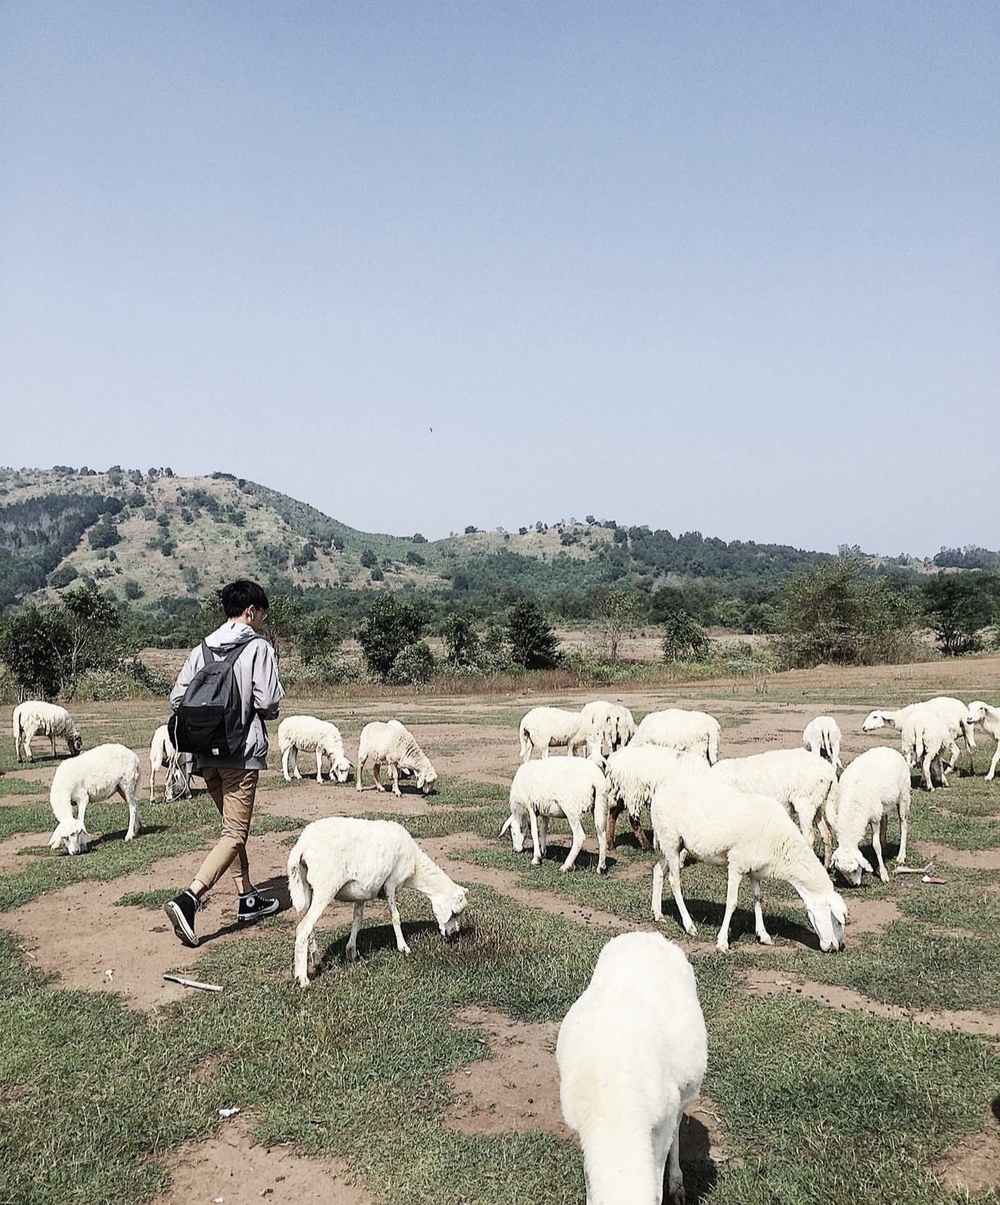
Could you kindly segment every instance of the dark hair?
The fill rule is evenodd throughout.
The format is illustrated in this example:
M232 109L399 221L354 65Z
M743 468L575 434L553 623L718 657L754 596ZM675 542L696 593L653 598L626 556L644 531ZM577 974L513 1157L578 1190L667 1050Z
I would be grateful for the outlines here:
M258 583L247 580L239 580L226 585L221 592L221 599L224 612L227 619L238 617L251 607L264 611L268 610L268 599L264 590Z

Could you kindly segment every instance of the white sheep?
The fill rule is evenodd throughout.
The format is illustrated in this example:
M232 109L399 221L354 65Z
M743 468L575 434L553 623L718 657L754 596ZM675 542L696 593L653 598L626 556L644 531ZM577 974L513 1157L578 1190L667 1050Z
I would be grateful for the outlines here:
M362 791L362 773L365 764L370 757L373 762L373 775L377 789L384 792L380 774L382 764L388 765L392 776L392 792L400 797L399 778L400 773L413 772L417 779L417 788L428 794L438 776L432 764L413 736L400 721L394 719L386 722L375 721L365 725L360 735L356 776L356 790Z
M37 700L28 700L13 708L12 725L17 760L31 762L33 758L30 745L33 738L38 735L49 737L51 742L51 757L56 758L56 736L65 739L70 756L79 755L83 745L81 734L67 710L60 706Z
M772 877L789 883L804 900L810 921L824 953L843 948L847 909L819 860L784 808L769 796L742 793L711 774L679 776L662 783L654 793L651 811L654 831L663 855L653 870L652 910L655 921L662 920L662 895L664 870L668 877L685 931L693 937L697 931L685 904L680 887L681 850L708 864L728 866L728 882L725 912L716 943L721 952L729 949L728 935L742 877L748 875L753 886L756 935L763 944L774 944L764 925L761 903L761 880Z
M420 847L404 827L395 822L344 817L329 817L308 823L289 855L287 867L291 900L298 914L305 913L298 925L295 938L294 976L304 989L319 957L313 933L319 918L333 899L354 903L353 921L345 957L352 962L357 956L356 944L366 902L382 896L389 907L398 950L405 954L411 953L402 932L396 893L400 888L412 888L428 896L442 936L451 941L459 932L459 916L467 906L467 889L454 882Z
M584 705L580 713L590 726L592 731L591 739L599 748L602 755L606 756L629 743L635 734L636 726L631 712L627 707L602 700L595 700Z
M63 761L56 769L50 789L50 804L58 824L48 843L53 850L63 843L70 855L86 851L89 835L85 826L85 812L89 801L106 799L117 792L129 807L129 823L124 840L130 841L139 833L138 788L140 773L139 759L134 752L120 744L103 744L83 753L72 760ZM73 804L77 805L78 813L74 815Z
M661 1203L665 1165L669 1164L667 1181L670 1202L684 1202L684 1190L679 1158L679 1127L684 1110L698 1098L707 1066L707 1034L692 968L681 948L655 932L632 932L616 936L603 947L588 986L570 1008L560 1027L556 1048L562 1111L567 1124L581 1136L588 1205ZM609 1056L606 1035L620 1026L630 1037Z
M707 713L699 711L674 708L650 713L645 716L638 726L631 743L637 747L653 744L701 755L712 765L718 760L718 753L721 736L721 726L715 718Z
M933 791L936 785L948 787L947 772L953 767L954 757L949 764L943 756L949 746L956 755L957 750L951 730L934 711L921 711L909 714L902 721L900 727L900 747L908 767L920 767L926 790Z
M567 747L570 756L575 755L578 749L585 749L589 754L598 740L593 723L582 713L554 707L539 706L531 709L522 717L519 726L520 754L522 763L529 761L534 748L540 748L542 758L547 758L551 747Z
M801 831L811 847L815 840L815 829L819 827L824 849L824 864L829 866L832 852L831 835L826 816L828 806L834 811L837 789L836 770L831 763L810 753L803 748L766 751L745 757L719 760L709 772L718 779L746 793L767 795L779 802L798 823Z
M894 808L900 820L900 842L897 864L905 864L911 787L910 770L902 754L893 749L883 746L869 749L852 760L841 776L836 814L837 846L833 854L832 865L854 886L860 885L863 870L873 873L873 868L860 851L860 843L870 827L881 881L888 882L890 878L883 861L882 845L886 838L888 814Z
M330 763L329 780L346 783L352 766L345 754L342 735L334 723L305 715L293 715L285 718L280 722L277 733L284 777L289 782L302 777L297 764L298 751L314 752L316 760L316 781L323 782L324 756Z
M532 865L539 865L547 847L547 821L549 817L565 817L571 829L573 838L570 850L561 868L565 872L571 869L585 840L582 815L593 812L599 850L598 871L604 873L606 866L607 782L597 765L590 759L560 758L529 761L521 765L515 773L510 790L510 814L500 831L500 837L510 828L514 851L523 851L525 823L530 827L533 849Z
M606 762L604 771L607 779L610 806L607 829L607 842L610 849L615 849L615 832L617 817L625 810L641 848L649 850L650 846L640 820L642 808L648 809L656 786L668 777L678 773L707 772L710 768L704 757L657 745L634 746L630 744L611 753Z
M996 740L996 744L989 770L985 776L989 781L994 778L997 765L1000 760L1000 710L984 702L978 700L970 703L967 716L967 721L970 727L976 724L980 724L985 732Z
M862 732L872 732L884 726L890 726L902 731L906 721L926 720L928 715L932 715L947 728L949 752L947 771L953 769L959 756L957 738L962 735L972 760L976 746L973 726L968 721L968 708L961 700L946 696L938 696L930 699L912 704L895 711L875 710L868 714L862 726Z
M828 760L837 769L844 769L840 757L840 751L842 740L842 733L835 719L829 716L818 716L807 724L803 732L803 745L809 751Z
M149 754L150 760L150 776L149 781L150 803L154 802L155 778L157 771L163 769L165 774L164 801L170 802L180 798L189 798L191 794L190 780L193 772L194 758L190 753L177 751L170 737L169 726L165 723L156 729L151 739Z

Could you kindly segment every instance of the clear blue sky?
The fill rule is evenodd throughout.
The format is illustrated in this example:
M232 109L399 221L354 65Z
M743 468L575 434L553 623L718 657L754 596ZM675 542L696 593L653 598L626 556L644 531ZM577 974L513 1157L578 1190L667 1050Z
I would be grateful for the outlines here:
M1000 9L995 0L879 3L581 2L87 2L7 0L0 13L0 465L171 466L180 476L225 469L286 492L360 529L437 537L458 529L596 517L831 551L844 542L875 552L932 555L943 543L1000 547L997 420L1000 413Z

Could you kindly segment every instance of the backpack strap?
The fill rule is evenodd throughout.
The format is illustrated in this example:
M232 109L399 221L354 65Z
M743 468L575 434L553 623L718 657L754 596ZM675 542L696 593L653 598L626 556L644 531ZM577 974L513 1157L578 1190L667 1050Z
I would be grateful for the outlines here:
M220 659L230 665L234 664L236 660L246 647L257 640L264 638L256 634L248 640L234 647ZM217 663L214 652L203 639L202 644L203 661L205 666Z

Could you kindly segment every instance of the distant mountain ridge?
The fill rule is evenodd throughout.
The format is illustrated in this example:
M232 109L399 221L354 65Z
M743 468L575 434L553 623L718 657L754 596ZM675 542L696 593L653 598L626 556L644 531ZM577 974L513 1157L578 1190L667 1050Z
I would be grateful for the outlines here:
M568 588L582 590L621 581L647 590L693 578L709 579L733 589L750 582L771 589L791 574L831 556L782 546L706 538L695 532L678 536L644 527L623 528L593 519L487 533L468 526L462 534L431 542L418 533L404 537L358 531L300 501L258 483L223 472L192 478L177 477L170 468L90 470L58 466L48 470L0 468L0 608L51 596L55 590L92 580L118 598L141 604L166 596L206 596L223 581L248 576L279 590L357 587L433 589L507 591Z

